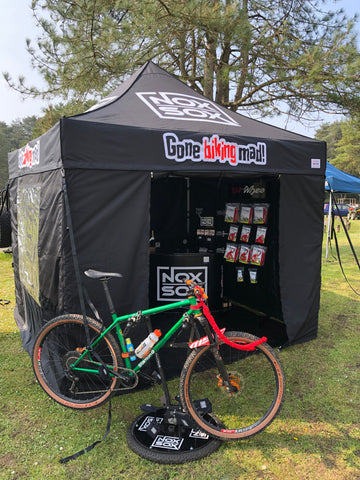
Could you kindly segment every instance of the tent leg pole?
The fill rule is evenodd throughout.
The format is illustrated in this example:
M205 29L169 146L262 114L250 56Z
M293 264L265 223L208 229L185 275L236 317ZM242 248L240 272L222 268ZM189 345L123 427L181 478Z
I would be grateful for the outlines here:
M326 253L326 261L328 258L329 247L330 237L330 227L331 223L332 207L332 190L330 190L329 207L328 221L327 230L327 234Z

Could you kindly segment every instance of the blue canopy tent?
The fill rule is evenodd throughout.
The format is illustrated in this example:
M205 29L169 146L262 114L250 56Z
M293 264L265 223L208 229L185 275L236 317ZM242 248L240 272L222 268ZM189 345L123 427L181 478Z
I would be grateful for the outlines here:
M346 173L338 169L328 162L327 163L325 177L325 190L328 190L347 193L360 193L360 179L356 177Z
M360 193L360 179L356 177L346 173L338 169L328 162L327 163L325 175L325 190L332 192L355 193ZM329 211L328 224L327 235L326 256L326 260L328 257L328 252L330 236L330 229L332 210L332 195L330 195L329 204Z

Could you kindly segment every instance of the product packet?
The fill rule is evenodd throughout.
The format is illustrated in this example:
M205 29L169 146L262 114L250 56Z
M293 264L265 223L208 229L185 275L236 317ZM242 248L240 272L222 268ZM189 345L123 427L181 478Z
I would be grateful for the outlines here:
M244 244L240 244L239 255L239 262L241 263L248 264L250 260L251 248L249 245Z
M253 209L252 205L245 204L241 204L239 218L239 223L250 224L252 223L253 213Z
M249 239L251 232L251 227L249 226L243 225L241 229L240 241L248 243Z
M237 282L240 283L244 282L244 267L238 267L236 268Z
M239 210L240 204L232 203L227 203L225 206L225 222L232 223L237 223L238 221Z
M267 248L268 247L257 245L252 245L251 249L250 262L253 265L261 266L264 265L265 260L265 256Z
M269 204L254 204L253 209L253 224L266 224L268 216Z
M258 282L258 272L256 268L250 268L249 271L250 283L253 284L257 284Z
M234 243L237 239L238 231L238 226L234 225L231 225L229 229L228 240L230 241L234 241Z
M265 242L266 235L267 231L267 227L262 226L258 226L256 229L255 242L259 244L264 244Z
M224 257L226 261L231 262L233 263L237 261L239 253L239 250L238 245L234 244L231 244L227 243L226 246Z

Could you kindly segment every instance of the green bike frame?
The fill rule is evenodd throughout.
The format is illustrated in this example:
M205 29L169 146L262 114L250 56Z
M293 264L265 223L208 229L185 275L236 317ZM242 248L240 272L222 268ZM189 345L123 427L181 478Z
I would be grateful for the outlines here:
M128 355L124 357L125 365L127 369L131 370L136 373L150 360L155 353L159 351L162 347L181 327L185 318L190 315L198 314L201 311L190 307L196 306L197 302L195 297L189 297L188 299L157 307L118 317L115 312L112 316L113 321L111 325L103 331L100 335L82 354L71 366L72 369L76 371L81 371L98 374L98 370L85 368L77 367L78 364L86 355L91 354L91 348L96 346L98 342L104 338L108 332L115 328L123 354L128 354L123 333L121 328L121 324L139 315L142 316L150 316L162 312L178 308L186 308L188 309L174 325L169 330L154 346L150 353L135 366L133 369Z

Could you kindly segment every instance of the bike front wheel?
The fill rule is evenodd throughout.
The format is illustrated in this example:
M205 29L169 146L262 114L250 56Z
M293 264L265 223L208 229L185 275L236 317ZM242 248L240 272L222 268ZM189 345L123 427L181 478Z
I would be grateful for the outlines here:
M76 409L90 409L100 405L110 398L119 381L116 376L111 375L111 371L117 372L122 365L122 360L119 345L111 334L107 333L78 364L78 370L71 367L86 349L87 339L83 316L70 314L58 317L47 323L38 334L33 348L32 359L33 368L36 378L43 389L52 399L65 406ZM92 343L100 335L102 328L101 324L91 318L87 318L90 339ZM106 369L102 368L101 362L106 365Z
M232 347L219 340L218 351L221 357L231 384L231 389L227 388L225 384L214 355L210 346L194 350L187 359L181 374L180 383L180 395L183 406L198 425L206 432L214 437L224 440L238 440L252 436L264 429L271 423L279 411L283 400L285 388L285 375L280 360L272 348L266 343L259 344L255 350L247 352ZM243 344L248 344L258 339L251 334L237 332L226 332L226 336L230 341ZM207 419L207 413L212 413L220 420L220 424L210 423Z

